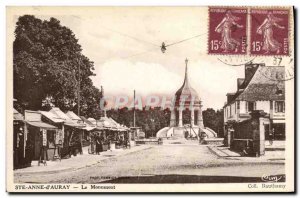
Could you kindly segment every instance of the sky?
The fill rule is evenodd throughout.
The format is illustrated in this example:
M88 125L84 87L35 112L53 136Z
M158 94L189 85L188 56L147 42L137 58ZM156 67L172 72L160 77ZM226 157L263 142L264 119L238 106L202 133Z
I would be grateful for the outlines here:
M48 20L51 16L60 20L62 25L66 26L73 31L79 43L82 47L84 55L94 62L95 68L94 72L96 76L92 78L95 86L99 88L103 86L106 95L113 95L124 94L132 97L134 88L136 90L136 94L145 97L152 94L156 94L160 96L173 96L183 83L185 66L185 59L189 59L188 66L189 77L192 86L197 92L202 101L204 109L208 108L221 109L226 100L226 93L236 91L236 84L237 78L244 77L244 66L235 67L227 65L219 61L227 57L207 54L208 19L207 8L203 7L166 7L162 8L154 7L138 7L116 8L107 7L105 8L95 8L76 10L77 9L52 12L51 15L40 15L44 12L36 15L37 17ZM162 42L169 44L193 37L199 35L201 36L168 47L165 53L160 52L160 46Z

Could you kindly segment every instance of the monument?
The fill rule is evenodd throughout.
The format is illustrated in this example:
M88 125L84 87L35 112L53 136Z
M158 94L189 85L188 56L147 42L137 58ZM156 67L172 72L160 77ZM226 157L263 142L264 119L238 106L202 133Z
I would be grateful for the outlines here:
M201 100L196 90L191 86L189 78L188 67L188 58L185 61L185 75L184 79L183 84L180 88L175 94L174 107L171 109L170 126L166 127L158 131L156 136L162 138L186 138L190 137L195 138L199 138L200 133L205 133L207 137L212 138L217 137L216 133L212 130L204 127L203 121ZM187 122L184 124L184 120ZM186 119L182 118L185 117Z

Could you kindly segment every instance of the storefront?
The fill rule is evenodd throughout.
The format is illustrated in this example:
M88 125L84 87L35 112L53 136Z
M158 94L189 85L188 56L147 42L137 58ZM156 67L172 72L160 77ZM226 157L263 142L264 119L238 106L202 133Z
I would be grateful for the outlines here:
M65 156L62 156L63 146L64 140L65 142L64 129L64 120L60 118L54 114L50 112L44 111L40 111L40 112L42 115L42 121L46 123L50 124L57 127L57 132L56 130L55 134L48 134L49 147L48 152L50 156L52 156L51 160L52 159L60 159Z
M85 126L84 124L80 124L73 120L67 115L60 110L59 108L55 107L50 110L50 112L59 118L63 120L63 129L62 127L63 135L63 142L61 152L61 156L64 158L68 158L72 156L76 156L78 154L82 154L82 145L83 129Z
M25 147L26 143L25 144L26 139L24 139L24 119L23 115L18 112L18 111L14 109L13 116L13 163L14 169L23 168L27 167L31 165L31 160L32 160L29 154L31 153L29 149L31 147Z
M33 160L37 160L44 163L49 160L54 159L55 141L62 135L61 131L57 127L42 121L42 117L41 113L37 111L33 111L25 110L25 124L24 128L25 148L27 147L29 151L25 153Z

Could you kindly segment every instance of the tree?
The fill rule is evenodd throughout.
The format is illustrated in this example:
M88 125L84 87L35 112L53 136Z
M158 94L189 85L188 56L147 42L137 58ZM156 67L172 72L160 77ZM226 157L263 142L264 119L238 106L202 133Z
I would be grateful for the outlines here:
M208 127L212 129L217 133L219 137L223 137L223 124L224 120L223 114L223 110L219 110L215 111L214 109L210 108L209 108L203 111L203 122L205 127Z
M54 18L50 18L50 20L41 20L31 15L24 15L19 18L16 24L15 35L15 40L13 44L13 66L14 96L21 105L23 109L30 109L35 110L48 109L50 103L60 108L64 111L68 110L72 110L76 112L78 95L77 90L80 83L80 98L81 108L83 115L99 117L100 113L99 108L99 101L102 96L99 90L93 84L90 78L93 74L94 67L94 63L82 54L82 50L74 34L69 28L62 26L58 20Z
M158 131L162 128L169 126L170 114L170 110L168 109L164 109L164 110L159 107L149 108L144 107L142 110L138 109L136 109L136 126L141 127L145 133L146 137L155 136ZM112 109L107 112L107 115L117 121L118 123L123 124L129 127L133 127L133 110L126 107L125 108L117 109Z

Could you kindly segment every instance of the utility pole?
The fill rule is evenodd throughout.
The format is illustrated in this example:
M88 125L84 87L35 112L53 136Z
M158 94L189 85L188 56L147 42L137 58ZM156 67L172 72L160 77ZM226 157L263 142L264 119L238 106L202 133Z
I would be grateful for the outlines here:
M80 115L80 79L81 81L80 76L81 73L80 68L80 61L78 58L78 72L77 87L77 96L78 102L77 100L78 106L78 112L77 113L79 117Z
M135 114L135 89L134 91L134 97L133 101L134 99L133 104L134 104L133 109L133 127L135 127L136 126L135 121L136 123Z

